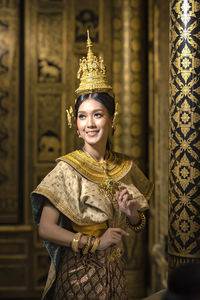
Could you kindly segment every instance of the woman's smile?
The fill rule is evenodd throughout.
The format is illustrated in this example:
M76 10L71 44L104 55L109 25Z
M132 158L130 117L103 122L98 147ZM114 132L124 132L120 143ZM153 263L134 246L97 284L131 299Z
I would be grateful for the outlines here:
M108 138L109 133L111 129L112 124L112 120L107 110L104 105L103 105L99 102L93 99L88 99L81 104L79 108L77 119L77 123L78 131L80 135L83 139L85 143L86 149L88 145L92 146L91 145L99 147L105 146Z
M94 131L86 131L86 134L90 136L96 136L97 135L99 131L95 130L96 131L92 130Z

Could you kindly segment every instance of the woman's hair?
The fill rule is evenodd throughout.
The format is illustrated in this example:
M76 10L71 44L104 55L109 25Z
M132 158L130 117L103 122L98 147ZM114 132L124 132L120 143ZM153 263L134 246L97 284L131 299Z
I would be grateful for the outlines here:
M111 118L112 116L113 118L115 111L115 102L114 98L109 95L110 94L104 93L91 93L89 94L84 94L79 96L76 101L75 108L75 117L77 118L79 108L81 104L85 101L89 99L93 99L99 102L105 106Z
M115 117L114 116L115 110L115 101L113 97L106 93L91 93L89 94L84 94L79 96L76 101L75 108L75 117L77 118L79 108L81 104L85 101L89 99L93 99L97 101L105 106L111 118ZM107 140L106 149L109 150L110 150L111 146L109 139Z

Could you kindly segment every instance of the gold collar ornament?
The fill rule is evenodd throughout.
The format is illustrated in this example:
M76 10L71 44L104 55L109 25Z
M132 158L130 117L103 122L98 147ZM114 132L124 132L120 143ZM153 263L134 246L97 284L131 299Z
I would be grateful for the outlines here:
M80 83L79 88L75 91L78 97L79 96L83 94L96 93L107 93L113 96L112 89L112 88L108 83L106 76L106 69L102 58L101 57L97 58L94 54L92 50L92 45L93 47L89 34L89 30L87 30L87 45L88 51L86 59L84 56L80 61L80 64L79 69L77 74L77 78L80 79Z

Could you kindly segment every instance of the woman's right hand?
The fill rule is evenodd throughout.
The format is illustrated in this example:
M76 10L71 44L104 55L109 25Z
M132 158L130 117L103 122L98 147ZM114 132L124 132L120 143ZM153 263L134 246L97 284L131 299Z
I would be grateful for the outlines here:
M113 246L118 247L121 241L122 237L123 236L127 236L130 234L119 228L108 228L105 232L100 238L100 242L98 247L97 250L104 250L111 246Z

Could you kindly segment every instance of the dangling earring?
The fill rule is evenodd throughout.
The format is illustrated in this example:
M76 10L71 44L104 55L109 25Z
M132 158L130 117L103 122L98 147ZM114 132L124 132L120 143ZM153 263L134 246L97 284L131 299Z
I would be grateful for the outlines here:
M69 109L66 109L67 115L68 124L69 128L72 128L73 124L72 121L74 118L74 114L72 106L70 106Z
M82 138L78 130L77 129L77 134L79 138Z
M116 129L117 118L118 114L118 102L116 102L115 108L115 112L113 117L112 126L112 136L113 136Z
M114 131L115 133L116 128L114 124L112 124L112 136L114 136Z

